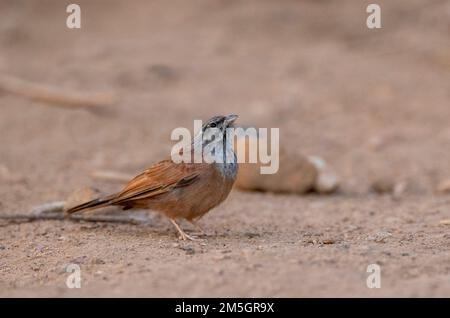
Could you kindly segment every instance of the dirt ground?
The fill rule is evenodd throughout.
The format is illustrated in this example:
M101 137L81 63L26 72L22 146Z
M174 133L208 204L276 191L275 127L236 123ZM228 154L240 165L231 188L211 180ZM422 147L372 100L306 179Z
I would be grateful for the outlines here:
M370 30L365 26L367 1L107 1L77 1L82 11L82 29L73 31L65 27L67 1L1 1L0 6L0 73L81 92L114 91L120 101L103 112L50 106L0 92L0 214L25 213L38 204L64 199L75 189L89 185L107 192L120 190L121 184L91 178L93 170L110 170L133 174L168 156L171 148L170 133L174 127L193 127L193 119L204 119L217 114L238 113L240 124L280 128L282 145L300 153L321 156L336 170L342 182L339 193L332 195L281 195L233 190L227 200L200 221L210 234L203 242L179 242L169 221L151 212L151 223L141 225L56 221L13 224L0 221L0 296L251 296L286 297L341 296L450 296L450 225L445 224L450 217L450 195L436 193L435 188L442 181L450 178L450 4L447 0L425 1L377 1L382 7L382 29ZM404 192L396 196L371 192L371 184L380 179L407 185ZM82 288L67 289L65 266L72 263L81 265ZM368 264L381 265L381 289L368 289L366 284Z

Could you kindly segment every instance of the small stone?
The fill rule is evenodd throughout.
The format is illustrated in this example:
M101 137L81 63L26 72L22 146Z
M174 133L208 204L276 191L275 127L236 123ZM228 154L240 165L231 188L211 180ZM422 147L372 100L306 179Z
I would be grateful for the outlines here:
M327 173L322 173L320 172L318 177L314 186L314 188L318 193L325 194L333 193L334 192L338 189L339 185L339 181L336 175Z
M32 270L37 272L38 270L39 272L40 268L38 265L32 265L31 268Z
M326 164L325 160L320 157L316 156L309 156L308 159L315 167L317 171L317 176L314 183L313 187L316 192L323 194L327 194L335 192L339 186L339 180L337 176L333 170Z
M91 259L91 264L95 264L97 265L101 264L105 264L105 261L97 257L95 257Z
M381 231L379 232L378 232L374 235L368 237L368 240L377 242L378 243L385 243L386 239L392 236L393 235L389 232L385 231Z
M376 180L372 183L371 188L372 190L377 193L380 194L392 193L394 190L395 184L393 180L385 178L381 178Z
M439 224L444 225L450 225L450 219L446 219L439 221Z
M253 238L261 236L260 235L259 233L247 232L244 234L247 238L251 238L249 239Z
M196 251L195 250L193 246L189 245L184 245L186 246L180 246L179 248L184 251L185 251L187 255L191 255L195 254Z
M393 195L394 199L398 199L399 198L405 193L407 186L406 182L400 181L396 181L391 179L387 177L383 178L379 178L372 182L371 186L371 190L376 193L381 194L389 194Z
M326 245L330 244L334 244L335 242L335 240L333 239L324 239L323 241L322 239L322 244L326 244Z

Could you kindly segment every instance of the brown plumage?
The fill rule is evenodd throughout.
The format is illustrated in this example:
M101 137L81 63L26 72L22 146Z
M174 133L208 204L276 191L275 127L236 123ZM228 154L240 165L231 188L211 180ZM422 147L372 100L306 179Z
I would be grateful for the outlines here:
M134 178L118 193L93 200L69 209L68 214L108 206L121 206L124 210L138 208L151 209L162 213L169 218L179 232L183 240L193 238L185 233L176 222L176 218L184 218L199 228L196 221L213 208L225 200L229 193L235 180L237 172L236 156L233 156L233 162L223 164L217 163L175 163L171 160L164 160L155 164ZM234 115L228 116L217 116L209 120L203 127L203 133L207 128L216 127L222 132L222 141L217 140L213 142L223 142L223 149L231 149L232 141L225 138L225 129L230 126L238 116Z

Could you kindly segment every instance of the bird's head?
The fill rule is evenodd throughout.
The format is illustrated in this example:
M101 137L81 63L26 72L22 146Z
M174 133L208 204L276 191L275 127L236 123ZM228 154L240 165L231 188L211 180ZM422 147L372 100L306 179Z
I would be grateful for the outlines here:
M208 120L202 127L202 132L203 146L210 145L210 146L214 145L218 143L222 143L226 142L227 134L226 129L232 127L234 122L238 117L237 115L232 114L225 116L215 116ZM227 141L229 142L233 140Z
M215 116L208 120L202 127L203 134L204 133L209 129L218 129L224 133L227 127L232 127L234 122L238 117L238 116L234 114L229 114L231 115L223 116Z

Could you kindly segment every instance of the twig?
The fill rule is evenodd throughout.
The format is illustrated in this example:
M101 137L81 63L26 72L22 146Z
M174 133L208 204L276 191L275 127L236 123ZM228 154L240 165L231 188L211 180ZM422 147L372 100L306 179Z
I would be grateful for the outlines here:
M37 101L58 106L83 107L97 107L110 105L115 103L116 99L114 94L107 93L83 94L79 92L69 91L47 85L30 82L8 75L0 75L0 90L16 95L28 98Z
M44 214L54 212L62 213L64 211L65 201L54 201L56 202L52 202L40 205L36 207L31 210L31 214L34 216L38 216Z
M148 220L144 218L132 217L108 216L104 215L92 216L74 215L67 217L61 213L47 213L49 214L36 215L24 214L4 215L0 215L0 219L8 222L19 223L23 223L36 221L43 220L69 220L78 222L82 221L93 222L124 223L137 225L143 223Z
M64 212L64 201L57 201L44 204L36 207L31 210L31 213L27 214L0 215L0 220L4 220L8 222L18 223L31 222L41 220L69 220L79 222L79 221L96 222L123 223L134 224L134 225L144 223L150 220L146 217L134 216L128 215L124 216L102 215L85 215L81 214L77 215L66 215Z

